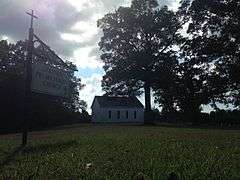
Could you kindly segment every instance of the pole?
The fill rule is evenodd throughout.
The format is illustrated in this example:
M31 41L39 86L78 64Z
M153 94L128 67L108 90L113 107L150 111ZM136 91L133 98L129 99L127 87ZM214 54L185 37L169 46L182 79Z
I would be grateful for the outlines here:
M24 120L24 126L22 136L22 146L26 146L27 142L28 133L29 125L28 126L29 118L29 113L31 105L31 90L32 72L32 60L34 44L33 40L34 36L33 21L34 18L38 18L35 16L34 17L34 12L33 9L30 15L30 13L26 13L31 16L31 22L29 30L28 43L27 51L26 66L26 70L25 89L25 99Z

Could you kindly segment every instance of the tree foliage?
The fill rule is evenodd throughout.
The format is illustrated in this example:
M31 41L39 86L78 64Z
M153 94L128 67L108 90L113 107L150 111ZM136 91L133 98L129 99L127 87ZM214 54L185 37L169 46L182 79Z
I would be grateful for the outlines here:
M98 21L98 25L103 31L103 36L99 45L103 53L101 58L104 63L104 69L107 74L103 77L102 86L107 95L138 95L142 94L144 88L145 94L145 103L146 109L148 112L151 108L150 88L153 87L156 81L160 81L161 77L170 74L168 71L172 71L172 67L176 65L177 61L172 47L179 37L177 32L180 27L180 22L175 13L169 10L166 6L162 8L158 8L158 2L154 0L133 0L131 7L121 7L114 12L106 15Z
M239 32L240 24L240 3L236 0L231 0L227 1L223 0L215 0L211 1L195 0L191 3L186 1L184 3L189 5L184 7L185 11L184 16L189 19L190 25L189 23L188 33L191 38L185 47L185 57L193 56L198 59L207 64L214 73L214 82L211 88L219 91L215 92L214 99L217 101L228 103L233 103L237 106L239 102L240 85L239 80L240 75L239 44L240 36Z
M212 105L217 111L218 109L217 103L222 103L229 104L231 102L238 106L239 98L239 74L240 70L239 61L239 46L238 42L239 32L237 31L239 24L239 18L238 14L239 8L239 3L236 1L221 1L223 0L207 1L197 0L191 1L185 0L187 1L182 1L182 5L177 13L184 23L187 28L186 37L182 39L178 45L180 49L178 59L180 64L176 68L175 74L168 85L169 90L167 92L157 87L156 93L157 99L156 99L161 105L166 104L165 108L163 108L163 112L172 113L170 112L179 111L185 113L186 117L196 120L202 109L202 105Z

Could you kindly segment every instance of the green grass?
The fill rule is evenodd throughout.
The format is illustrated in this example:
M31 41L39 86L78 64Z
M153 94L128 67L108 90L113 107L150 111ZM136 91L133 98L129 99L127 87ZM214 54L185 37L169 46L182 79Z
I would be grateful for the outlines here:
M82 126L51 131L39 132L31 133L29 144L23 150L18 152L13 156L8 157L19 145L21 139L21 135L16 135L0 136L0 179L25 178L31 177L35 179L42 178L55 178L64 177L80 179L136 179L140 176L144 176L147 179L167 179L170 173L175 173L182 179L240 179L240 131L234 130L219 130L172 128L163 127L125 126L100 126L82 125ZM9 163L2 163L7 159Z

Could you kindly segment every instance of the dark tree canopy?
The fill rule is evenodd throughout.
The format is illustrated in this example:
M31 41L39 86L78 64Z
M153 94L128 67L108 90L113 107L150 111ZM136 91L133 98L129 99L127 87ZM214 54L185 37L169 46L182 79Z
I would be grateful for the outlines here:
M240 3L236 0L215 0L211 1L203 0L195 0L191 3L185 3L190 5L185 7L185 18L188 18L191 23L189 25L188 32L192 39L188 41L185 52L187 57L193 56L210 65L212 69L217 77L217 79L212 88L221 89L218 93L215 91L215 97L216 101L228 103L231 102L238 106L240 91L239 75L240 73L240 62L239 58L240 52L240 30Z
M170 83L166 84L169 90L165 91L157 86L156 91L157 100L163 107L163 112L171 113L175 111L179 111L185 113L190 119L197 119L198 114L200 114L202 105L211 105L218 110L217 103L218 102L229 104L229 100L238 102L237 93L239 97L239 78L237 78L239 71L239 64L238 49L239 45L235 43L237 41L236 37L239 37L238 31L236 31L236 26L238 25L235 14L238 8L233 12L233 3L237 1L222 1L218 0L214 1L206 1L198 0L190 1L186 0L181 3L182 5L177 13L178 15L188 27L187 32L187 36L180 41L178 45L180 48L178 60L179 60L179 64L175 69L176 73L171 76ZM236 98L232 98L234 94Z
M172 47L179 37L178 30L181 27L178 19L174 12L170 11L167 7L159 8L157 1L151 0L133 0L131 7L121 7L113 13L108 13L105 17L98 21L98 25L103 31L103 36L99 45L103 53L101 57L104 63L104 67L106 74L103 78L102 85L104 91L109 95L139 95L145 91L145 105L148 112L151 108L150 89L159 78L162 75L159 73L171 69L177 62Z

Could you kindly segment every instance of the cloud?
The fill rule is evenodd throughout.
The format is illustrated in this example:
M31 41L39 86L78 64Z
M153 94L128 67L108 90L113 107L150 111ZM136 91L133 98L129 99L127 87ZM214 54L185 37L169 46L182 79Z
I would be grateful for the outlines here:
M79 11L81 11L85 9L96 8L100 6L102 6L102 1L88 0L68 0L69 3Z
M170 9L175 10L173 11L177 11L180 5L181 0L168 0L166 3L166 5L168 5Z
M92 74L91 76L87 78L83 78L82 81L86 85L83 90L80 91L80 98L86 101L88 105L88 110L90 113L90 107L95 96L99 95L103 95L105 93L98 87L101 87L102 74ZM97 87L99 88L96 88Z
M39 19L35 21L35 33L63 58L74 59L79 59L78 65L89 66L87 67L94 68L99 67L99 54L97 44L99 42L101 35L101 30L97 28L96 21L107 13L116 9L120 6L128 6L131 4L131 0L120 0L116 1L108 0L34 0L23 0L19 1L9 0L1 0L0 7L0 20L1 24L0 29L0 35L12 40L23 40L27 38L27 33L29 25L29 19L25 13L27 10L34 9ZM86 56L85 52L83 58L79 52L83 52L81 49L89 50L92 46L91 56ZM172 5L178 0L164 0L160 3ZM94 58L97 65L93 64ZM80 56L76 58L76 53ZM94 57L93 53L95 53L95 59ZM82 62L86 60L86 63Z
M103 63L99 60L97 54L93 53L92 53L95 48L94 46L86 46L81 48L80 48L74 51L74 56L73 54L74 61L78 67L83 68L92 68L96 69L100 67L103 67Z
M78 45L74 42L64 42L61 38L60 33L68 30L78 20L78 16L79 12L67 2L64 0L40 0L42 1L34 0L23 0L19 1L7 0L1 0L0 11L1 12L0 17L1 26L0 27L0 33L5 35L16 41L19 40L23 40L27 38L28 28L29 28L30 18L25 13L25 11L29 11L30 9L34 9L39 19L35 20L34 26L35 28L35 33L43 40L48 44L49 44L52 49L56 50L58 54L68 57L72 55L72 50Z
M15 43L13 42L15 41L8 36L4 35L0 35L0 41L3 40L5 40L11 43Z
M91 41L92 38L98 34L98 30L96 26L96 22L95 21L93 22L80 21L76 23L71 27L71 31L74 31L74 33L61 33L61 37L63 40L75 42L80 43L88 42Z

